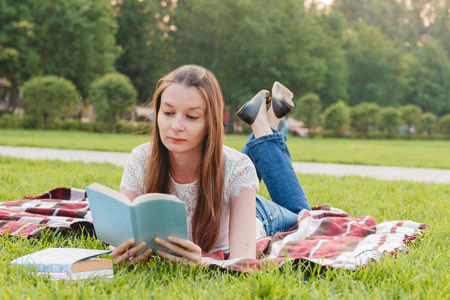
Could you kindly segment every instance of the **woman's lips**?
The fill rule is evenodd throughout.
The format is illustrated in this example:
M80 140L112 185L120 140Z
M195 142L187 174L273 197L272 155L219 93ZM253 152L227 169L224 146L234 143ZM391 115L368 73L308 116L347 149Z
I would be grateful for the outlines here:
M177 143L185 141L184 139L179 138L169 137L170 140L174 142L178 142Z

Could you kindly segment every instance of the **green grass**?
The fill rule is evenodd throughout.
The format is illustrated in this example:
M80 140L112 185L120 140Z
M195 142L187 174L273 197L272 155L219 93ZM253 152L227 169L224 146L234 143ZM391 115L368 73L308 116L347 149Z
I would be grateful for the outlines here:
M450 240L450 185L403 182L390 182L357 177L301 176L300 180L312 205L327 204L343 209L353 215L374 215L377 221L406 219L429 224L429 228L421 243L411 249L409 254L400 253L396 257L385 255L382 260L353 272L338 270L311 270L311 275L288 265L279 270L271 269L246 275L233 275L196 267L187 268L179 265L172 265L155 260L134 268L115 268L115 276L110 282L93 280L74 282L52 282L32 274L21 268L10 266L9 262L16 257L52 246L98 248L104 247L97 240L79 233L60 234L48 233L41 239L0 236L0 299L132 299L154 298L159 299L212 299L216 298L233 299L256 299L260 298L291 299L295 298L334 299L449 299L450 289L449 260ZM35 161L0 157L0 201L19 199L28 194L36 195L58 186L83 188L95 181L118 189L122 169L108 164L90 164L54 161ZM267 192L262 185L262 194L267 196Z
M450 169L450 141L440 140L367 140L345 139L307 139L296 137L290 137L287 143L294 161L319 162L353 164L435 168ZM22 130L0 129L0 145L41 147L110 151L129 152L139 144L149 141L149 136L141 135L102 133L93 133L73 131L56 131ZM226 135L224 143L227 145L238 150L242 149L248 137L241 135Z
M435 168L450 169L450 141L446 140L373 140L351 139L308 139L297 137L289 137L287 142L293 161L336 163L364 165L378 165L429 168ZM246 137L242 136L226 136L225 140L225 144L236 149L242 149L246 141Z
M135 147L150 140L150 136L137 134L99 133L94 133L78 131L27 130L17 129L0 129L0 145L37 147L43 147L63 149L78 149L87 150L108 151L129 152Z

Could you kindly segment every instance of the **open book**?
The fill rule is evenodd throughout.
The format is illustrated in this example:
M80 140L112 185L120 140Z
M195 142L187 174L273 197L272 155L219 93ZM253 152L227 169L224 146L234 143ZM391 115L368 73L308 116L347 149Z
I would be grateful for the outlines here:
M131 202L127 197L119 192L98 183L94 183L86 188L95 231L97 238L106 243L116 247L132 238L136 240L136 245L144 241L148 245L144 250L152 248L154 253L160 249L167 252L169 250L153 242L156 237L167 239L168 236L176 236L184 239L188 239L188 233L185 203L179 200L176 196L158 193L145 194L138 197Z

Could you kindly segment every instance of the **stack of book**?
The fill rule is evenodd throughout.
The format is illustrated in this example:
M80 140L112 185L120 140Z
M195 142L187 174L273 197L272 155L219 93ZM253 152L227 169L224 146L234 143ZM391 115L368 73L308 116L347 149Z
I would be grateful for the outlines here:
M112 250L100 250L76 248L48 248L18 258L12 261L11 264L24 266L36 271L36 274L40 276L48 276L53 280L78 280L94 278L107 279L113 278L114 274L112 259L96 258L97 256L110 253Z

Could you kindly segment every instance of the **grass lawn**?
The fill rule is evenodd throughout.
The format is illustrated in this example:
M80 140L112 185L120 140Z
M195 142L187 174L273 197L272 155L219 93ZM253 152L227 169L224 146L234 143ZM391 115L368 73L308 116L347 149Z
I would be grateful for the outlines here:
M294 161L317 162L371 165L401 166L408 167L437 168L450 169L450 141L444 140L367 140L345 139L307 139L296 137L290 137L287 142ZM79 149L109 151L130 152L134 147L148 141L150 137L145 135L131 134L93 133L73 131L53 131L0 129L0 145L42 147L69 149ZM248 137L241 135L226 135L224 143L233 148L241 150Z
M0 236L0 298L5 299L139 299L147 298L168 299L212 299L216 298L239 299L272 298L277 299L302 298L327 299L448 299L450 292L450 263L448 259L450 231L450 185L403 182L392 182L356 177L301 176L300 180L312 205L327 204L343 209L353 215L374 215L377 221L406 219L431 225L422 241L408 253L398 253L397 258L387 255L382 260L353 272L338 270L325 270L321 273L314 269L310 275L287 264L281 271L271 269L266 272L257 272L246 275L232 275L195 267L188 268L178 265L172 265L155 260L134 268L115 268L115 277L110 281L93 280L73 282L51 281L28 273L24 269L10 266L9 262L16 257L52 246L98 248L104 247L97 240L79 233L57 234L48 233L41 239ZM58 186L83 188L95 181L118 190L122 169L108 164L87 164L74 162L47 161L14 159L0 156L0 201L19 199L28 194L36 195ZM267 197L267 192L263 185L262 192Z

